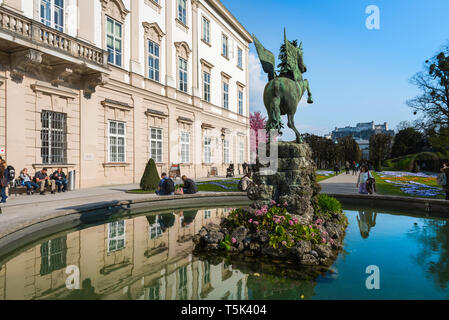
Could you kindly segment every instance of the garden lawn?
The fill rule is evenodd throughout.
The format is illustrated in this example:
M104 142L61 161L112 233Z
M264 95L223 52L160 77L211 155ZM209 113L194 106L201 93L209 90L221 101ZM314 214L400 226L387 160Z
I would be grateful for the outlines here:
M435 174L418 173L389 171L384 171L382 172L372 172L374 177L376 180L377 192L378 194L399 196L423 198L444 199L444 194L441 187L437 183Z

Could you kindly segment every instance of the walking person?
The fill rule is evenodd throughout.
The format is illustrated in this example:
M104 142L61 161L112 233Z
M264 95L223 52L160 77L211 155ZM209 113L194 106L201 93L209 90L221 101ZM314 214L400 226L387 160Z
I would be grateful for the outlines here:
M339 174L340 169L337 163L336 163L334 167L334 171L336 176L340 175Z
M366 189L366 184L369 178L369 171L367 166L362 166L359 174L357 184L358 192L361 194L368 194L367 187Z
M445 192L446 196L446 200L449 200L449 164L448 162L444 162L442 167L440 170L442 174L445 174L446 185L442 185L443 191Z
M347 161L346 160L345 167L345 171L347 175L350 173L350 163Z
M8 185L9 181L8 180L8 173L4 163L1 160L0 167L0 181L1 195L1 199L0 203L6 203L8 197L7 197L6 193L6 189Z

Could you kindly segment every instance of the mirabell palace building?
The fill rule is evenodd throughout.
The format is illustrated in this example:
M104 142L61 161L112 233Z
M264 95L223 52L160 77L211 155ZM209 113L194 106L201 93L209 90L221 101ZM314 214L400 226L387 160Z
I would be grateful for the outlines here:
M172 165L180 165L181 173L195 178L204 177L215 172L222 176L231 162L237 167L249 159L249 124L248 55L251 36L219 0L0 0L0 155L18 171L27 167L32 174L44 167L54 170L58 167L77 173L76 188L83 188L114 184L138 183L149 159L154 158L160 173L169 170Z

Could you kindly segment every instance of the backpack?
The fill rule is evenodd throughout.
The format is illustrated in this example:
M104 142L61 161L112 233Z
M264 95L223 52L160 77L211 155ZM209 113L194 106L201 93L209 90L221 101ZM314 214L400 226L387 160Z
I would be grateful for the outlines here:
M446 186L448 183L446 173L442 173L438 175L437 180L437 184L441 186Z
M9 178L8 176L9 180L8 178L9 181L13 181L15 177L15 168L11 166L8 166L7 169L9 173Z
M175 185L172 179L170 178L169 178L165 180L164 186L164 190L166 194L170 194L174 192L175 190Z

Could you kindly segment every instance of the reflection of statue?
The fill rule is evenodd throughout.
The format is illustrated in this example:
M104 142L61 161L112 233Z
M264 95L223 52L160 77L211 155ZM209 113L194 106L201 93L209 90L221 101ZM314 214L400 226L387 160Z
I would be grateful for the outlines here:
M281 49L281 53L279 57L281 61L279 75L276 75L275 68L275 59L273 53L263 47L263 46L253 34L253 38L263 69L268 75L269 83L266 85L264 93L264 102L269 117L266 128L268 130L273 129L278 130L279 134L282 134L281 130L283 126L281 119L281 115L287 115L288 119L288 127L294 131L296 135L296 141L302 144L302 139L294 124L294 117L299 103L306 89L308 93L308 103L313 103L312 94L310 90L308 80L302 78L302 74L306 72L307 68L303 60L302 42L298 47L296 41L291 42L287 40L286 32L284 30L284 43Z
M70 295L65 298L67 300L100 300L102 297L102 295L95 293L95 289L92 285L90 278L86 278L88 279L83 280L81 290L76 290L72 291Z
M365 239L368 238L371 228L375 226L376 224L377 213L373 212L365 212L359 211L359 216L357 216L357 219L361 236Z

